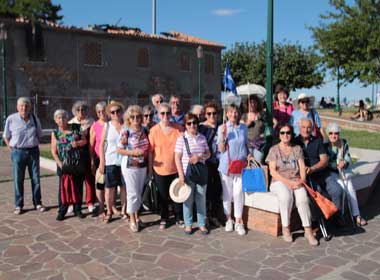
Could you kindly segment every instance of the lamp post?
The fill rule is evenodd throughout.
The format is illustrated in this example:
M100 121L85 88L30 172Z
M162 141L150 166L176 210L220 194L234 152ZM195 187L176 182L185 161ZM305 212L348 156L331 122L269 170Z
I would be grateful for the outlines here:
M339 115L341 114L340 97L340 67L338 62L337 73L337 91L336 102L335 111L339 113Z
M2 85L3 103L2 101L3 107L2 125L4 130L5 124L5 122L8 114L7 109L7 96L6 75L6 57L5 44L7 37L7 31L5 27L4 23L0 23L0 32L1 48L2 68Z
M267 31L266 54L266 112L265 129L264 133L266 145L265 149L265 153L268 151L270 146L273 139L273 67L272 69L273 63L273 0L268 0L268 8L267 27Z
M201 61L203 57L203 49L201 45L200 44L197 48L196 53L197 51L198 65L198 104L201 104Z

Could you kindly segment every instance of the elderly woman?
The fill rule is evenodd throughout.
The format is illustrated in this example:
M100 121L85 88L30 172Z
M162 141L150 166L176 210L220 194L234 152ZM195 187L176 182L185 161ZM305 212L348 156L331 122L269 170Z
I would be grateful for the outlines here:
M183 209L185 225L185 234L192 234L193 214L193 205L195 200L197 215L197 222L200 230L203 235L207 235L209 233L205 223L206 215L206 194L207 184L203 185L193 181L189 178L185 178L186 171L189 164L196 164L199 162L205 165L205 161L210 157L210 154L206 138L202 134L198 133L198 126L199 122L198 117L191 113L186 113L184 119L184 121L186 130L183 136L178 137L175 148L175 162L177 167L179 178L179 183L182 184L186 181L192 189L190 196L183 204Z
M313 108L315 100L314 96L311 96L305 93L301 93L294 102L298 105L298 109L293 111L290 118L289 123L294 129L295 136L298 136L300 133L300 123L301 119L306 118L311 120L313 128L312 135L318 138L323 138L324 134L318 112L315 110Z
M292 242L293 240L289 229L291 212L293 208L293 201L295 203L305 231L305 236L311 246L319 245L313 234L311 227L311 214L307 192L303 186L303 183L306 179L306 175L304 159L301 146L292 145L291 142L293 134L293 129L289 124L279 125L279 144L272 146L265 161L269 164L270 173L272 177L272 182L269 190L277 195L279 202L280 213L282 226L283 238L286 242Z
M351 163L351 159L349 151L349 147L348 142L344 139L340 137L340 127L335 123L329 123L326 128L326 132L328 136L328 141L326 144L326 148L329 158L328 165L329 173L328 178L325 180L329 182L333 181L336 182L347 192L348 200L350 204L353 217L358 226L362 226L367 225L367 221L361 217L358 205L356 194L351 178L351 174L347 171L344 178L341 177L339 173L344 174L344 170L348 169Z
M90 148L91 164L91 168L94 175L99 166L100 158L99 154L99 150L100 142L103 131L104 126L108 119L106 112L107 103L102 101L97 103L95 107L96 112L98 119L97 121L93 123L90 129ZM98 212L98 216L103 219L104 217L104 184L96 182L96 195L99 205Z
M142 110L143 112L143 116L142 125L149 130L156 124L153 119L154 117L154 110L151 106L147 105L145 106L144 106Z
M158 114L160 118L160 122L151 129L149 135L149 140L151 147L151 156L149 159L149 178L153 172L154 179L158 187L159 192L160 214L161 217L160 226L161 231L166 228L169 215L168 207L170 202L169 189L171 182L178 177L177 168L175 162L174 151L176 142L182 131L182 126L170 121L171 117L171 108L169 104L165 103L161 103L159 107ZM173 202L176 223L181 227L184 227L182 209L182 205L177 203Z
M278 134L278 127L283 125L290 122L289 121L292 113L294 109L293 105L287 101L289 97L289 90L284 87L280 85L277 85L275 91L273 107L274 118L273 122L274 124L274 128L277 134Z
M74 204L74 214L80 218L83 218L81 209L83 189L82 187L84 174L67 174L62 172L63 163L69 152L81 149L86 146L87 141L80 128L80 125L76 124L68 124L68 113L64 110L59 109L54 114L54 119L57 125L57 127L51 135L51 153L57 164L57 173L59 177L58 206L59 207L57 219L59 221L63 220L68 209L69 203Z
M72 108L72 112L74 116L69 122L69 124L79 124L83 135L86 137L87 141L86 147L84 147L84 159L86 163L87 168L84 180L86 189L86 204L90 213L93 213L95 209L94 206L96 198L95 187L95 178L93 173L91 169L90 150L89 142L90 134L90 128L94 121L92 118L88 117L88 104L84 101L78 101L74 103Z
M262 150L264 143L264 120L263 103L257 95L250 95L248 99L247 113L242 115L242 121L246 124L248 128L249 150L250 152L258 162L262 163L263 158L263 154Z
M205 117L204 112L204 107L202 105L196 104L192 106L190 112L196 116L197 116L198 119L200 123L204 121Z
M141 106L133 105L128 107L128 108L124 115L124 126L121 131L117 150L122 156L122 172L125 182L128 187L127 198L127 212L130 218L130 228L132 232L139 232L139 219L138 212L141 206L142 200L142 193L147 174L148 159L150 144L149 146L148 134L148 130L142 126L143 112Z
M110 117L111 121L107 122L103 131L99 147L100 160L99 171L101 174L105 174L105 200L107 208L107 213L104 219L107 223L111 221L112 217L115 200L115 191L117 187L120 187L121 217L125 220L127 217L125 212L126 202L126 186L121 171L121 159L117 151L117 146L119 139L120 132L122 128L123 122L122 115L124 108L122 104L116 101L111 101L106 108L107 113Z
M221 225L218 219L219 211L222 207L221 199L222 189L220 178L218 170L219 160L219 155L217 142L218 118L218 113L219 109L217 105L213 102L208 102L204 108L206 121L199 125L198 131L206 137L209 150L211 154L210 158L206 162L208 169L208 178L206 196L206 202L208 214L209 221L217 227L221 226Z
M248 151L248 130L246 125L240 122L239 108L234 104L227 106L227 123L218 127L218 148L221 154L219 164L218 170L220 174L223 191L223 204L224 210L227 220L225 227L225 232L232 232L234 229L234 221L232 220L231 207L232 201L234 202L235 230L239 235L245 235L245 231L242 216L244 201L244 195L242 191L242 170L246 165L246 163L250 158Z

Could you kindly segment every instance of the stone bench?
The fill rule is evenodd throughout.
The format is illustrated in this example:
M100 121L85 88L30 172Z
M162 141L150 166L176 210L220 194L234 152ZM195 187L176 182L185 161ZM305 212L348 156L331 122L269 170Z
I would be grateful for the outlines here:
M245 193L245 204L243 214L243 219L246 224L248 229L255 230L275 236L279 236L281 233L281 221L278 201L276 195L267 191L266 193ZM380 151L351 148L351 155L359 160L353 165L353 184L357 192L359 206L362 206L366 204L375 186L380 184ZM297 211L293 211L291 219L291 228L295 229L300 226Z

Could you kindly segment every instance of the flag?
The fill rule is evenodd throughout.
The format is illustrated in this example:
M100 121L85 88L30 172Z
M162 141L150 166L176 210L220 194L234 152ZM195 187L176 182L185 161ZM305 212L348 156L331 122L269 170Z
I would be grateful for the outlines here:
M235 84L233 80L232 75L228 64L227 62L226 67L224 72L223 83L225 90L228 90L232 92L236 95L237 95L237 92Z

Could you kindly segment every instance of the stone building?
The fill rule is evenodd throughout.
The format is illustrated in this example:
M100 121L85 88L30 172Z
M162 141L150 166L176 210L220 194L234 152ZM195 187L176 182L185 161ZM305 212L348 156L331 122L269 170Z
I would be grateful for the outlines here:
M127 104L149 105L151 94L162 93L167 99L172 94L181 95L185 109L191 104L198 103L199 79L200 74L201 103L213 99L219 100L221 88L221 57L222 45L174 31L157 35L145 33L136 28L123 28L104 25L86 29L49 24L38 24L34 26L19 20L0 19L4 23L8 35L5 42L8 107L8 113L15 111L15 101L20 95L33 97L35 113L42 119L43 127L48 128L54 125L52 118L54 110L61 107L71 112L71 106L75 100L87 100L91 106L101 100L115 99ZM196 50L199 45L203 50L203 58L198 59ZM199 61L201 67L199 72Z

